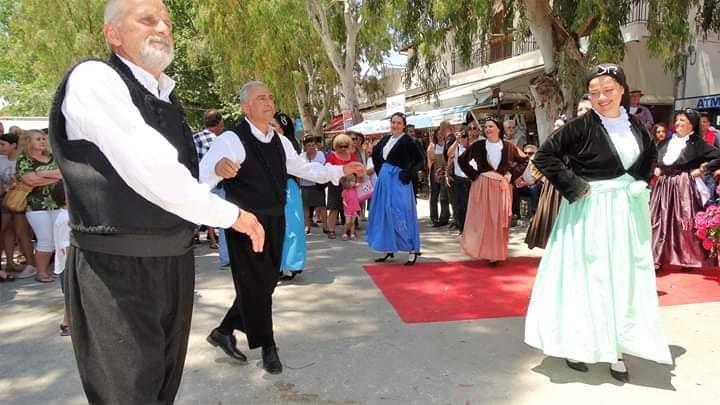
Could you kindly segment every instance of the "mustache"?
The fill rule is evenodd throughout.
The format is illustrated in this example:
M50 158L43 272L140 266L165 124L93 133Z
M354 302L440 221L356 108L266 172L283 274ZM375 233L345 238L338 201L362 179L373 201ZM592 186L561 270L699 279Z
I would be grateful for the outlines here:
M151 44L155 43L160 44L166 47L170 47L172 46L169 39L166 38L161 36L151 35L146 38L145 41L147 44Z

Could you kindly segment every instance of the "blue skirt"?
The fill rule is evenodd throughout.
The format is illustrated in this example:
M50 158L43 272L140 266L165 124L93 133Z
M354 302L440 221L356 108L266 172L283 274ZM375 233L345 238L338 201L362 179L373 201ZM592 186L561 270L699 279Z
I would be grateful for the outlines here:
M283 246L281 264L281 271L291 271L304 270L306 261L306 240L304 230L304 218L302 196L300 189L294 179L288 179L285 209L285 236Z
M420 242L415 197L412 184L403 184L398 177L401 169L388 163L383 163L370 203L366 236L369 247L373 250L380 252L396 252L400 251L413 252L420 252Z

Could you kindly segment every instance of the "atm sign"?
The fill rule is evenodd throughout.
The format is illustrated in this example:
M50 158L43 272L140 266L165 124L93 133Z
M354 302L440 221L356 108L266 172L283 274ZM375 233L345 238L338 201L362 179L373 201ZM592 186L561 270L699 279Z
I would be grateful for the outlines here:
M698 100L696 108L699 109L705 109L709 108L720 107L720 96L716 96L712 97L709 97L701 98Z

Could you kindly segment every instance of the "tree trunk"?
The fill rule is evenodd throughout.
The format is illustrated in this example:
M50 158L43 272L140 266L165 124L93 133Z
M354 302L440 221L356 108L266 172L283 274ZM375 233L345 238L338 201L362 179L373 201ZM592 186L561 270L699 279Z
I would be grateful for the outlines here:
M554 123L563 111L564 104L562 94L555 76L544 74L536 80L530 85L530 89L533 100L535 104L535 113L540 145L544 142L553 130Z
M315 128L316 130L313 114L313 110L307 94L306 83L303 77L305 76L299 72L293 72L293 78L295 90L295 96L298 109L300 113L305 134L316 135Z
M539 140L541 144L551 133L555 121L564 110L563 94L556 77L555 52L556 48L553 33L553 21L549 1L523 0L525 6L529 27L540 49L544 64L544 74L532 83L530 89L535 106L535 113Z
M357 125L363 121L362 113L360 112L358 99L355 86L354 73L349 69L349 71L344 74L342 78L343 94L343 110L352 112L352 117L353 125Z
M332 64L339 76L342 84L343 96L343 110L352 112L353 124L362 122L362 115L359 110L359 103L355 87L355 81L353 69L356 61L356 55L357 37L363 23L361 16L356 20L353 14L353 10L364 7L364 3L348 0L344 0L344 17L346 36L344 55L332 39L328 22L326 9L320 0L307 0L306 6L311 23L320 36L324 48ZM362 15L359 11L356 15Z

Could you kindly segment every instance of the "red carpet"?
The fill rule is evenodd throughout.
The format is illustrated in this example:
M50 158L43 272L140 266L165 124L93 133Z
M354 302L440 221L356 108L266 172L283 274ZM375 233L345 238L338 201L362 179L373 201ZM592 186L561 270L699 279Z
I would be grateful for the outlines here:
M368 265L363 267L394 308L402 320L407 323L433 322L519 316L525 316L539 260L534 257L515 257L496 267L490 267L483 261L438 262L418 263L411 268L396 264ZM720 301L720 270L716 268L706 268L688 273L678 272L671 269L659 274L657 280L660 305L672 305Z

